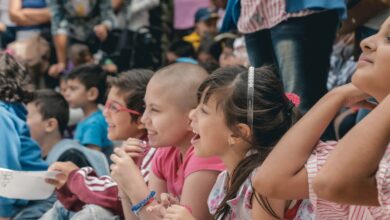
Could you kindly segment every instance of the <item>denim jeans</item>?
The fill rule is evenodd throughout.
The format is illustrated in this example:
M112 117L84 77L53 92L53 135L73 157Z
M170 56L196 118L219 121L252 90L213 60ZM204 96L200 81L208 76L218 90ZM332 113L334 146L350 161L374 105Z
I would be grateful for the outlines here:
M78 212L73 212L66 209L63 206L59 201L57 201L52 208L43 215L39 220L94 220L120 220L119 216L115 216L109 211L108 210L96 205L89 204L84 206L83 209Z
M18 212L12 219L15 220L20 220L37 219L41 217L45 212L51 208L57 199L56 198L55 194L53 192L52 196L47 199L43 200L29 201L29 202L26 207L21 208Z
M293 92L299 95L301 98L300 110L304 113L312 106L327 92L326 85L328 72L330 64L330 56L336 32L339 22L337 10L330 10L312 14L307 16L288 19L269 29L261 30L257 32L245 35L247 49L251 65L258 67L267 64L275 66L284 85L286 92Z

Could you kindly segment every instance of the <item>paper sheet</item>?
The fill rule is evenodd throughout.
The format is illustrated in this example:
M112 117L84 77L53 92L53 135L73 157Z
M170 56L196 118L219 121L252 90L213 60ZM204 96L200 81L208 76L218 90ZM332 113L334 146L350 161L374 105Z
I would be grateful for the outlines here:
M47 199L52 194L55 187L45 182L45 178L54 178L60 172L35 171L31 171L27 172L23 171L17 171L1 168L0 169L0 196L8 198L16 199L37 200Z

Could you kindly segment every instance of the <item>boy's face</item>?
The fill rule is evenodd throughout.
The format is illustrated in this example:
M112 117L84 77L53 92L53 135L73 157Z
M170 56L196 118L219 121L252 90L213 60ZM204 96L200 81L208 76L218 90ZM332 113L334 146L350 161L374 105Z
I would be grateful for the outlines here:
M46 134L47 134L45 130L45 121L42 116L34 102L31 102L27 104L27 110L28 112L27 117L27 121L26 121L29 128L31 137L39 143L42 143L42 141Z
M145 100L146 108L141 120L144 124L147 130L150 145L155 147L174 146L178 147L183 146L188 146L191 138L193 134L189 125L190 122L188 116L189 110L180 109L177 104L178 100L175 100L175 93L169 90L173 89L152 79L148 84L145 96Z
M66 92L67 88L67 80L63 79L61 80L60 81L60 85L59 83L60 91L61 95L65 97Z
M77 79L69 79L66 81L67 87L65 91L65 96L64 96L68 103L71 108L77 108L82 107L88 102L87 95L87 91L88 92L85 86Z
M115 87L112 87L109 92L107 99L107 103L108 102L114 103L115 106L110 108L105 108L103 112L108 125L108 139L115 141L125 140L131 137L136 138L140 134L144 133L143 126L136 122L134 119L134 122L130 113L123 111L114 111L116 105L122 108L126 108L125 94L119 94L119 89Z

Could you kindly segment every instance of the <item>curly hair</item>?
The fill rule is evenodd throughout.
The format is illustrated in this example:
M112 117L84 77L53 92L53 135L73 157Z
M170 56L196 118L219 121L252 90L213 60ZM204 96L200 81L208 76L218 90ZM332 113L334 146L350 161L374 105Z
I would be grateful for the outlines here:
M29 102L32 98L32 94L29 88L30 79L26 70L24 66L17 62L15 58L7 53L0 53L0 100L7 102L20 102L25 103Z

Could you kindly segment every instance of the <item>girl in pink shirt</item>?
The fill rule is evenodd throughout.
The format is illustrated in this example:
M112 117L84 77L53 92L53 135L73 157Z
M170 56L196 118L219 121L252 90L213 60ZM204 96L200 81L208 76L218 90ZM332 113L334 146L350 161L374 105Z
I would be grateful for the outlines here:
M151 205L157 205L157 198L163 193L172 194L180 203L191 208L195 217L202 220L211 219L207 206L207 197L218 175L224 168L223 164L217 157L199 158L193 153L194 149L191 143L193 134L188 117L190 110L196 107L197 101L196 93L198 87L208 74L203 68L197 65L186 63L176 63L159 70L148 83L144 100L146 106L145 111L141 119L143 125L147 130L150 145L158 148L152 162L152 173L150 173L149 185L147 186L138 168L130 156L121 149L117 148L111 158L113 162L112 167L112 176L132 204L128 209L134 214L126 216L126 219L143 219L148 220L163 219L159 211L148 212L147 207Z
M305 198L309 197L313 204L317 219L389 219L390 213L390 150L388 146L390 141L390 48L390 17L384 23L378 33L362 41L361 46L363 52L357 65L357 69L352 79L352 83L332 90L327 94L284 136L259 169L255 177L254 186L261 194L283 198ZM373 109L370 114L353 128L338 142L318 143L321 135L342 106L358 105ZM364 100L371 96L375 98L379 104L375 105Z
M226 169L219 176L208 198L208 208L214 219L221 220L225 219L234 220L267 219L294 219L299 209L305 206L307 202L281 200L263 196L255 192L251 183L251 179L255 173L257 167L263 161L282 135L290 128L295 121L294 105L285 95L282 84L277 78L275 72L265 67L254 70L253 66L249 70L242 67L228 67L217 70L207 78L199 88L199 103L196 109L190 112L191 126L196 134L192 141L195 147L195 154L203 157L218 156L224 162ZM164 219L187 220L194 219L184 207L173 205L166 210ZM307 211L305 217L303 213L299 216L304 219L312 219Z

